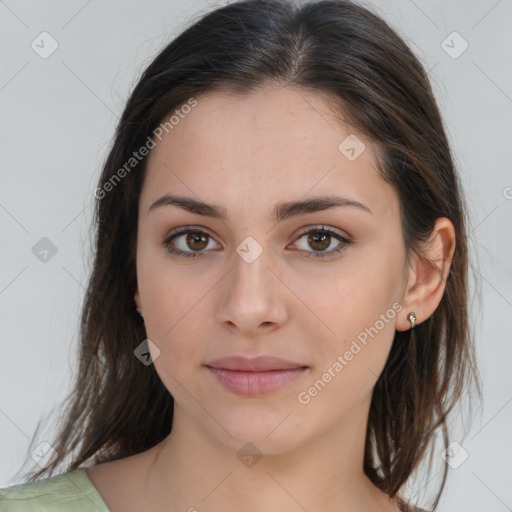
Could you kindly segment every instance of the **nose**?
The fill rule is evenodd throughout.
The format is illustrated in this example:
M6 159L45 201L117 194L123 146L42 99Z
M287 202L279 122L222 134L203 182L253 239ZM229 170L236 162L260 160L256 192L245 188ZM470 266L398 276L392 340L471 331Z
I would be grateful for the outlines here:
M256 260L249 263L237 254L234 255L234 267L223 281L218 302L217 318L223 325L232 330L237 330L248 336L255 336L264 332L268 333L274 331L285 323L288 317L286 289L276 276L276 270L272 264L268 249L264 249Z

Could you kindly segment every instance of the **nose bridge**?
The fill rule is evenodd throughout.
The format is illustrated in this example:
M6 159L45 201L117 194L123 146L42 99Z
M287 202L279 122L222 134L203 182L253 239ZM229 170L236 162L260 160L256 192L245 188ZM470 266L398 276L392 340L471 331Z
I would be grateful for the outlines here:
M234 267L227 278L223 291L224 295L220 303L218 314L221 322L237 325L241 330L249 331L256 328L262 324L268 325L268 323L277 324L284 321L286 308L283 302L284 298L278 282L273 274L269 269L272 265L272 258L271 251L260 246L254 239L250 240L245 239L237 248L233 258Z
M243 250L239 248L234 259L234 263L235 267L232 273L231 279L232 281L231 285L236 293L240 292L252 296L256 296L266 289L269 278L272 275L267 268L269 264L269 250L262 251L259 255L255 256L251 255L251 248L247 254L247 258L239 253Z

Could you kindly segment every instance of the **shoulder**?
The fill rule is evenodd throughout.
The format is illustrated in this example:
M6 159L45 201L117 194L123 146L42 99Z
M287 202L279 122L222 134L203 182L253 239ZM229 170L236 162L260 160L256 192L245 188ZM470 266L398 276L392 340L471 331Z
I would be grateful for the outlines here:
M0 511L5 512L31 511L46 512L74 511L85 512L110 512L87 476L86 469L78 469L73 471L34 482L30 482L0 489Z

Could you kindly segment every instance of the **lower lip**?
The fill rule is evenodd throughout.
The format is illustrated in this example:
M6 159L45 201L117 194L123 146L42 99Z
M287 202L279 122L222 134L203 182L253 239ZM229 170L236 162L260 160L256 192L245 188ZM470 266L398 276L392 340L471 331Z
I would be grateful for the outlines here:
M262 395L276 391L296 380L306 372L309 368L305 367L283 370L277 370L256 372L254 371L238 371L207 367L214 376L229 390L237 394L248 396L257 396Z

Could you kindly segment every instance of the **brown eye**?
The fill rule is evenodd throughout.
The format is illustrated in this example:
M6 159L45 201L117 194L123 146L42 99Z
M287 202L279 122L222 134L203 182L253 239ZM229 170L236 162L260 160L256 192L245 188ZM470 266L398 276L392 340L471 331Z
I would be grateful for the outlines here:
M212 249L211 244L215 244L214 239L207 233L201 230L187 227L177 229L162 241L164 246L171 254L190 257L201 256L207 252L207 248ZM212 247L217 249L222 247L217 243L217 247Z
M200 233L191 232L187 234L186 241L187 246L194 251L198 251L204 249L208 244L208 235Z
M315 232L313 231L309 233L308 242L313 249L320 251L322 251L329 247L331 241L331 237L328 233L319 231Z
M303 232L294 244L295 248L299 249L309 257L316 257L318 258L335 256L345 250L353 241L331 230L322 227L308 230Z

